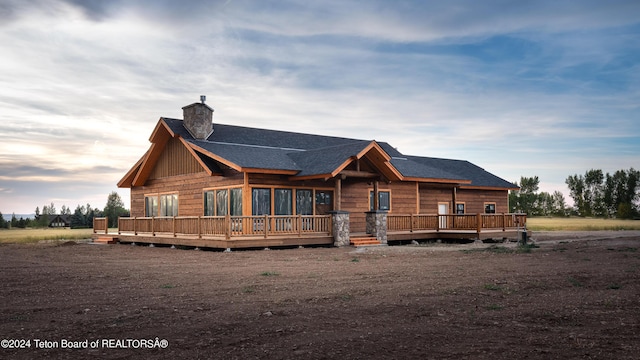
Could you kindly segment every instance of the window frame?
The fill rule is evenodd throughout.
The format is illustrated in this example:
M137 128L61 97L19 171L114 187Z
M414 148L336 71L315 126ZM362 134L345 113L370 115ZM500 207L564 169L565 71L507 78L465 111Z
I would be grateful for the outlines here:
M496 202L485 202L484 205L484 213L487 214L496 214L497 212L497 206ZM493 207L492 211L489 211L491 206Z
M391 212L392 206L392 199L391 190L389 189L390 190L384 189L386 190L378 190L378 210L381 210ZM374 205L373 201L374 191L371 189L369 192L369 211L374 211L373 207ZM385 209L381 206L382 202L382 198L380 197L384 194L388 194L388 204Z

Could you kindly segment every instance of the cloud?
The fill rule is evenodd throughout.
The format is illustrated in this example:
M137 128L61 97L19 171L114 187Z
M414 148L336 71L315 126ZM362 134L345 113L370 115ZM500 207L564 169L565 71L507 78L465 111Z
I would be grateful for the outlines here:
M580 167L629 166L639 150L638 100L639 91L638 50L629 44L640 42L639 2L622 1L548 2L461 1L453 4L441 2L329 1L318 3L298 1L124 1L36 0L29 2L8 0L0 3L0 46L3 56L0 62L0 171L0 187L25 192L27 188L4 183L16 177L33 186L55 184L62 193L65 180L93 189L96 178L107 192L147 149L149 135L160 116L182 118L181 107L207 94L216 122L385 141L407 154L468 159L509 179L546 170L554 183L562 183L561 172L584 172Z

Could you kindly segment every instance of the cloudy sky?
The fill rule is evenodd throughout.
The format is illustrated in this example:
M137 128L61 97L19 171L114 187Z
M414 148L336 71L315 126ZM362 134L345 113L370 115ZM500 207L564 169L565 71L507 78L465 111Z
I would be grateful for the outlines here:
M181 107L197 101L202 93L215 110L214 122L385 141L407 154L469 160L512 182L523 176L540 176L542 191L560 190L570 199L564 182L567 176L594 168L608 172L640 166L640 1L514 1L498 0L474 1L278 1L242 0L210 1L132 0L0 0L0 212L26 214L52 202L74 208L81 203L103 208L110 192L117 190L128 206L129 189L117 189L116 183L147 149L151 132L160 116L182 118Z

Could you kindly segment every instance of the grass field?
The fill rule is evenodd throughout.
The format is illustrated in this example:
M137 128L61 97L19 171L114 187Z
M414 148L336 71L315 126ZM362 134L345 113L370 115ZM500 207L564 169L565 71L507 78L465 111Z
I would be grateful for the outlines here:
M0 230L0 243L27 243L45 240L72 240L87 239L91 238L92 233L92 229L70 229L67 228L63 229L22 229ZM113 229L114 234L117 229Z
M527 228L534 231L585 231L608 230L640 230L640 220L599 219L589 218L551 218L537 217L535 218L527 218Z

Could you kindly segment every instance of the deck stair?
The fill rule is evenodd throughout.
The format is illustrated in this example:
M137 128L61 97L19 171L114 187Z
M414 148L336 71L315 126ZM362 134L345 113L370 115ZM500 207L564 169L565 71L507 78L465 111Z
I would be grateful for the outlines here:
M105 235L100 235L93 239L93 243L98 244L115 244L119 241L117 236Z
M382 246L381 242L374 237L370 236L364 236L360 237L351 237L350 240L350 244L356 247L371 246Z

